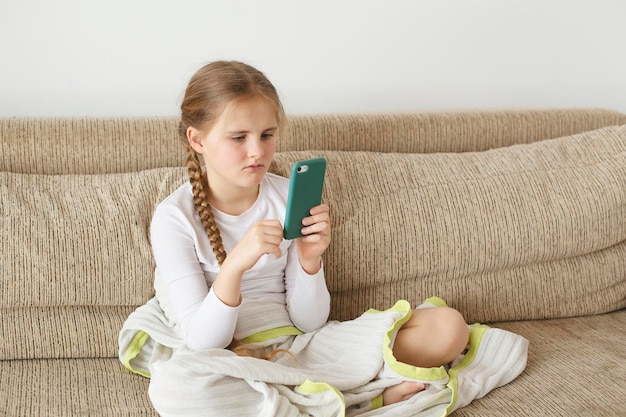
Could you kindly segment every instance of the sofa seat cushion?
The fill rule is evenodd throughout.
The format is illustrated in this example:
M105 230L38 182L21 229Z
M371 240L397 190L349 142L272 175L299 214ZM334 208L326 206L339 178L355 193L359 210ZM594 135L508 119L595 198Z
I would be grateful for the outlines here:
M623 388L626 384L626 375L623 371L623 365L626 361L626 341L623 336L623 330L626 326L626 310L607 314L576 318L498 323L493 326L519 333L530 341L528 366L514 383L498 388L482 399L473 401L470 405L454 412L455 417L546 415L573 415L614 416L623 414ZM126 371L116 358L98 359L52 359L0 361L0 410L11 416L118 416L123 417L156 416L147 395L149 380Z
M149 380L126 371L115 357L94 359L51 359L0 361L0 414L8 416L32 416L45 417L60 416L155 417L159 415L152 408L148 395Z
M468 321L486 322L578 316L613 311L626 306L626 157L626 130L625 126L610 127L561 138L472 153L409 154L327 151L285 152L276 155L274 170L287 177L290 165L300 158L324 157L328 160L323 199L329 204L333 226L333 240L325 256L327 279L333 298L331 317L348 320L370 307L385 309L397 299L406 298L415 306L428 296L439 296L463 313Z
M626 384L626 340L623 333L626 328L626 309L607 314L574 318L500 323L495 326L522 335L530 341L528 363L526 369L513 383L494 390L482 399L473 401L469 407L455 411L454 417L529 416L578 416L611 417L624 415L624 388Z

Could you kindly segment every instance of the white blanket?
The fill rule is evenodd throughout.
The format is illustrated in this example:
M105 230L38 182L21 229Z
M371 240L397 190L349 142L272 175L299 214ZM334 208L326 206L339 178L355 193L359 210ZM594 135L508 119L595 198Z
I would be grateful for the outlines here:
M393 338L400 327L410 316L411 307L407 301L400 301L390 309L382 312L371 309L355 320L344 322L332 321L318 331L295 336L282 336L270 341L272 348L288 349L291 354L279 353L271 361L238 356L225 349L215 349L199 352L191 351L185 347L173 323L168 322L155 298L129 316L120 334L120 359L127 368L151 379L149 392L153 405L162 416L311 416L444 416L516 378L526 366L528 342L521 336L502 330L480 325L471 326L469 349L448 367L419 368L396 362L391 350ZM426 390L403 402L383 407L381 394L384 389L402 381L419 381L429 384ZM434 303L442 306L443 301L433 297L422 308Z

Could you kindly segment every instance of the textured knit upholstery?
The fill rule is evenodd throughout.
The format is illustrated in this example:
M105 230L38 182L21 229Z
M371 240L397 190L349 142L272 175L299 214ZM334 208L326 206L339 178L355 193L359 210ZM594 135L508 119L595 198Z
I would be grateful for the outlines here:
M370 307L385 308L401 297L415 304L431 295L439 295L471 321L488 322L518 333L530 340L529 364L521 378L460 410L455 415L619 415L622 409L626 356L626 161L626 115L605 109L432 112L389 114L290 116L288 130L282 134L272 171L285 175L295 160L321 155L329 160L323 199L331 206L333 241L325 256L325 270L333 298L332 319L350 319ZM154 206L185 180L184 152L176 135L177 119L172 117L97 119L80 118L0 119L0 415L19 416L74 415L141 416L154 415L147 396L147 380L127 373L117 361L117 334L128 313L152 296L153 268L148 227Z

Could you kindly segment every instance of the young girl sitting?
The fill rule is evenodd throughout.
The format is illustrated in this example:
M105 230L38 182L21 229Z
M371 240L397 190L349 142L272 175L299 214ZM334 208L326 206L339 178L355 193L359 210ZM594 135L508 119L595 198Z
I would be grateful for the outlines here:
M325 203L313 208L301 227L304 237L293 240L283 240L283 228L289 180L267 172L285 126L285 116L275 88L261 72L244 63L219 61L204 66L190 80L181 107L180 137L187 149L188 181L160 203L155 212L151 226L151 242L157 267L155 277L156 300L178 340L167 353L153 354L150 360L150 397L157 411L164 415L206 415L208 400L224 415L244 415L252 409L246 401L222 401L202 390L208 376L202 372L202 363L227 348L241 356L251 356L305 373L309 370L314 373L328 365L330 375L337 357L367 363L352 363L359 374L358 382L342 388L347 398L359 388L380 379L390 359L383 356L385 337L389 337L393 360L408 366L424 368L438 367L454 360L468 345L468 328L463 318L456 310L446 307L423 308L405 311L396 309L376 314L366 314L350 322L328 322L331 298L325 282L322 256L331 242L330 209ZM402 401L425 389L424 381L406 379L387 380L346 400L345 407L370 409L380 400L385 405Z

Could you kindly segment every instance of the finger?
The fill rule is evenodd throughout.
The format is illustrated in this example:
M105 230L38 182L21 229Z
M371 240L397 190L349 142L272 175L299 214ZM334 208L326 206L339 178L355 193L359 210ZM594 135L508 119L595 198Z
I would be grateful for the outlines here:
M310 211L311 214L318 214L324 212L329 212L329 206L326 204L323 203L319 205L312 208Z
M276 258L280 258L282 256L282 252L279 244L272 244L268 243L265 247L265 253L268 254L273 254Z
M316 244L322 241L322 237L320 235L316 234L312 234L310 235L306 235L299 238L303 243L312 244Z
M278 228L282 230L282 225L280 221L276 219L264 219L266 220L261 220L255 223L258 225L265 227Z
M306 227L302 228L302 230L301 231L303 235L310 235L314 234L325 235L329 233L330 227L328 222L322 221L323 222L318 222Z
M315 215L323 213L329 213L329 206L326 204L321 204L319 205L314 207L308 212L312 215Z
M266 238L271 239L272 242L277 244L281 242L283 238L283 230L281 226L267 226L269 227L265 227L262 231Z
M303 225L308 226L317 223L325 222L329 222L329 216L328 212L324 212L317 214L307 217L306 217L302 220Z
M263 235L268 237L272 236L278 239L279 244L282 239L283 231L282 224L277 220L263 220L255 223L254 228ZM275 244L277 242L274 240Z

